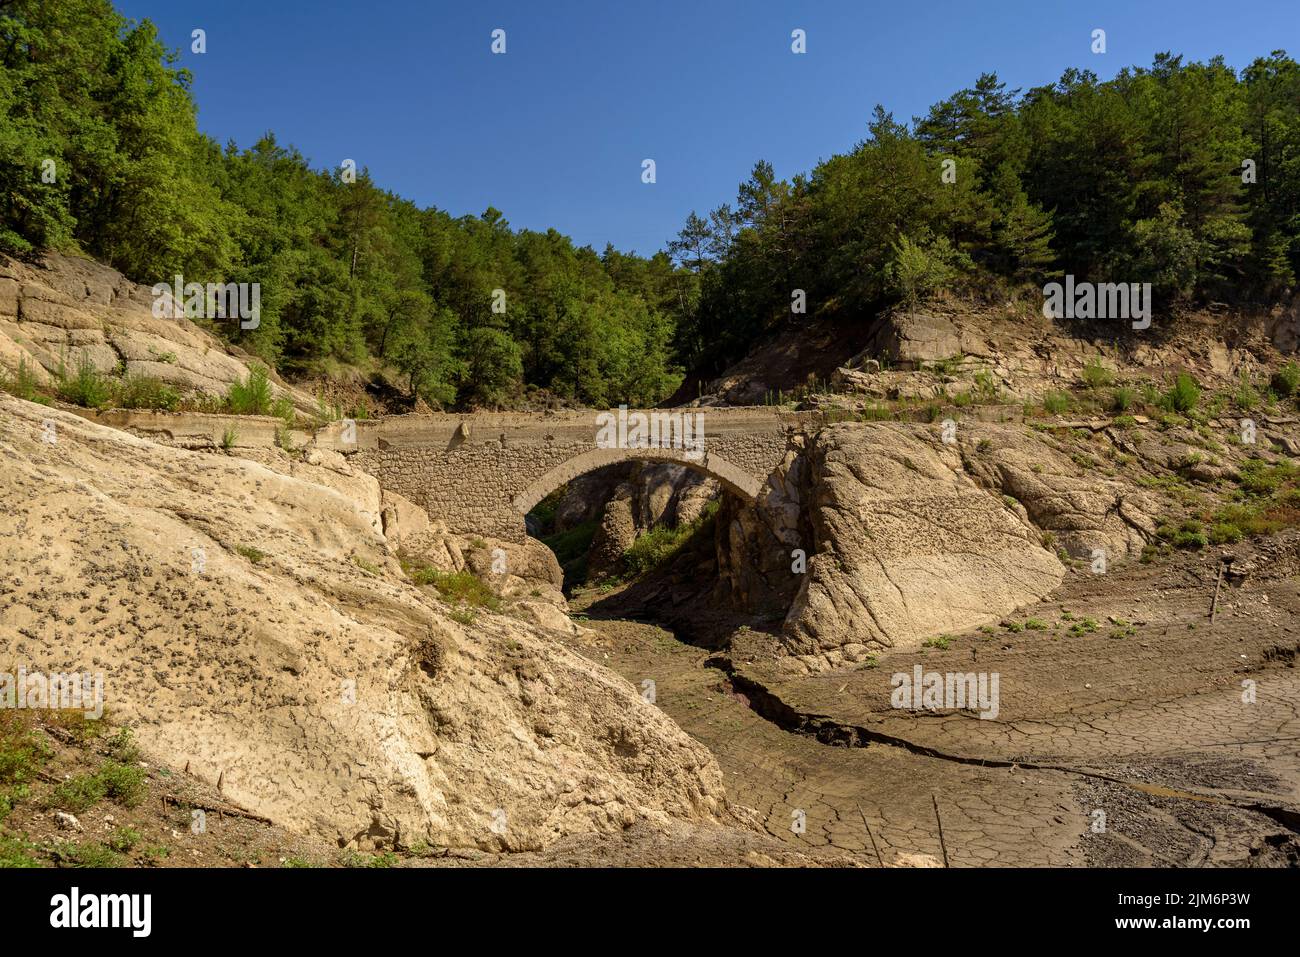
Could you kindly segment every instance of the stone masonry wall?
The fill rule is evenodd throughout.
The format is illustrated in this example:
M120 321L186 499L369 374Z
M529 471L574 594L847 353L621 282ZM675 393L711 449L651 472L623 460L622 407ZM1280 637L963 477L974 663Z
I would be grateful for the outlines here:
M765 409L702 410L704 417L704 455L691 460L682 449L636 448L598 448L595 412L540 415L483 413L471 415L403 416L355 423L355 435L347 434L338 422L317 435L315 444L356 453L354 463L377 477L383 487L395 491L424 508L432 518L443 520L452 530L518 541L525 537L523 515L553 489L594 468L634 458L673 461L717 478L740 498L753 501L770 471L781 462L793 436L807 430L810 416Z

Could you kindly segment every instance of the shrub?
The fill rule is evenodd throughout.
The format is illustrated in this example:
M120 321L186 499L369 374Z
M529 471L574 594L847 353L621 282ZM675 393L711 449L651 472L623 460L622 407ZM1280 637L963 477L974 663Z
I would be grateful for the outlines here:
M104 845L96 842L79 845L72 843L57 844L52 851L52 855L60 866L79 868L113 868L122 866L121 856Z
M600 523L595 520L591 520L541 539L555 554L557 559L562 567L587 554Z
M229 386L226 399L227 406L232 413L243 415L269 415L272 407L273 392L266 369L258 364L250 368L246 379L242 382L236 381Z
M103 783L105 796L126 807L135 807L142 801L146 791L145 771L138 766L119 763L110 760L101 765L97 775Z
M1245 411L1252 411L1259 404L1260 396L1248 376L1243 373L1233 394L1233 399L1238 407Z
M1178 530L1172 535L1172 543L1175 547L1195 550L1206 546L1208 542L1207 536L1200 524L1191 519L1182 523Z
M486 608L491 611L500 611L501 603L499 598L489 585L468 571L452 572L444 572L428 566L414 566L407 565L406 570L414 583L421 586L430 585L436 590L442 599L452 604L465 603L472 606Z
M0 823L4 820L15 804L27 795L28 784L37 774L50 757L49 749L32 729L29 714L15 709L0 710Z
M1300 365L1293 360L1288 362L1280 369L1273 373L1270 382L1270 387L1281 398L1287 398L1295 394L1297 389L1300 385Z
M1049 413L1055 415L1059 415L1068 411L1072 404L1072 397L1066 392L1054 391L1046 394L1043 400L1044 409Z
M1099 358L1093 357L1083 367L1081 377L1084 384L1089 388L1095 390L1111 385L1114 378L1113 373L1102 364Z
M290 429L294 426L296 413L291 399L286 395L281 395L272 402L269 413L282 420L286 429Z
M21 399L42 404L49 404L51 400L38 380L32 368L28 365L25 357L21 357L16 372L11 376L0 376L0 389L9 393Z
M94 805L105 797L105 785L96 774L81 774L60 782L46 799L47 804L53 808L59 808L76 813Z
M142 375L132 375L123 380L115 391L115 402L119 407L129 409L160 409L173 412L180 406L180 395L175 389L156 378Z
M1271 495L1281 489L1283 485L1294 480L1297 476L1297 468L1291 462L1283 460L1272 466L1260 459L1251 459L1242 463L1239 469L1241 477L1239 483L1242 490L1253 495Z
M1237 543L1243 536L1243 532L1237 525L1227 522L1218 522L1212 526L1209 535L1209 542L1216 545Z
M109 404L113 391L107 378L99 372L87 354L83 352L78 360L75 372L70 376L62 363L57 376L57 394L63 401L89 408L102 408Z
M691 530L686 526L675 528L660 526L641 535L635 541L624 553L623 560L628 571L635 576L643 574L663 563L678 552L689 536Z
M661 526L643 534L624 552L623 563L631 575L638 576L645 573L667 561L679 552L701 526L712 519L718 508L718 502L711 502L700 517L694 521L672 528Z
M1111 397L1111 411L1118 413L1126 413L1136 404L1139 395L1131 388L1122 386L1113 390Z
M980 399L988 401L995 400L1000 392L997 377L988 370L981 370L975 374L974 379L976 393Z
M140 837L139 833L130 827L118 827L108 839L107 844L110 849L119 853L126 853L130 851L139 843Z
M94 774L82 774L61 782L51 793L47 800L49 806L76 812L92 807L104 798L109 798L126 807L135 807L142 801L145 793L145 771L139 767L107 759Z
M1191 375L1185 372L1179 374L1169 390L1165 392L1162 398L1162 406L1169 411L1180 413L1185 413L1195 409L1200 400L1201 390Z
M111 757L120 762L132 763L140 760L140 752L134 741L133 731L127 727L123 727L107 742L106 751Z
M30 842L21 838L0 834L0 869L13 868L33 868L40 867L40 862L31 854L36 850L36 846Z

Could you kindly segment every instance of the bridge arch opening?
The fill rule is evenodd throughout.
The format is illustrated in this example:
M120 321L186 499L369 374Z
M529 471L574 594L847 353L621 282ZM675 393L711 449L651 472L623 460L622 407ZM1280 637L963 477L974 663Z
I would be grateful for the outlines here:
M640 577L701 534L707 534L722 498L729 494L744 503L753 503L761 490L757 480L717 454L688 458L679 450L641 449L599 449L585 452L555 467L513 498L513 508L524 517L526 533L549 547L562 567L566 594L576 587L598 581ZM676 466L669 470L636 468L660 465Z
M716 455L705 454L694 458L677 449L595 449L567 460L538 479L514 497L513 506L521 516L526 515L540 502L557 489L582 475L610 465L633 461L666 462L682 466L719 481L723 488L739 497L747 503L754 503L761 489L759 481L734 464Z

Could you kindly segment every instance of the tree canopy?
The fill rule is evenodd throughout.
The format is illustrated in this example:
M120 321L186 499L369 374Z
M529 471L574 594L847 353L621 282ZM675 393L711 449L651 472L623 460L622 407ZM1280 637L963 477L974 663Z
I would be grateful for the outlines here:
M790 320L793 289L804 289L811 314L867 322L883 307L953 283L997 289L1071 272L1079 281L1149 282L1165 306L1201 300L1267 304L1293 285L1300 266L1300 67L1279 50L1236 73L1217 57L1207 63L1185 63L1179 55L1159 54L1150 68L1126 68L1108 82L1085 70L1068 70L1057 82L1025 92L1011 91L991 72L913 120L910 129L878 106L862 142L786 183L761 160L738 190L735 215L727 204L705 217L693 212L670 250L691 277L690 309L678 323L676 347L689 368L711 371L736 358L755 337Z
M576 246L557 231L513 230L499 209L462 217L414 204L374 184L367 170L319 169L269 132L252 145L218 144L198 130L189 77L149 21L127 21L107 0L0 0L0 250L20 257L53 248L85 252L146 284L172 281L261 283L261 321L257 329L221 328L221 333L287 371L318 369L332 362L384 367L412 394L436 405L509 405L534 393L593 406L655 404L675 392L686 369L707 374L740 357L756 338L789 321L796 289L815 316L846 322L870 322L883 306L917 301L955 283L999 290L1069 272L1079 280L1154 283L1160 303L1205 300L1266 303L1293 285L1300 262L1300 66L1280 50L1236 72L1219 59L1193 64L1169 53L1103 81L1087 70L1068 69L1059 81L1021 93L989 73L905 125L877 106L858 145L787 181L760 160L734 197L703 216L692 211L680 233L653 257Z

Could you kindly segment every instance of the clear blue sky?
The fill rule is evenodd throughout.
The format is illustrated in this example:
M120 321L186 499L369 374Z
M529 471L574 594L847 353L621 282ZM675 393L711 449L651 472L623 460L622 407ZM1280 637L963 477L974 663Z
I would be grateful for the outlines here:
M1104 77L1166 49L1200 60L1220 53L1237 69L1279 47L1300 56L1300 4L1295 0L963 0L786 0L584 0L368 0L115 0L123 15L152 19L193 75L201 130L246 147L268 129L299 148L315 166L334 166L348 157L369 168L379 186L459 216L497 206L514 227L556 228L579 243L652 253L679 229L687 213L734 200L737 185L760 157L770 160L786 178L861 140L877 101L906 121L989 70L1022 89L1054 81L1067 66L1090 68ZM507 54L492 55L490 33L498 27L507 31ZM807 31L807 54L792 54L790 35L795 27ZM190 52L191 29L207 30L207 54ZM1094 27L1107 30L1106 54L1089 51ZM642 159L657 161L657 184L641 183Z

